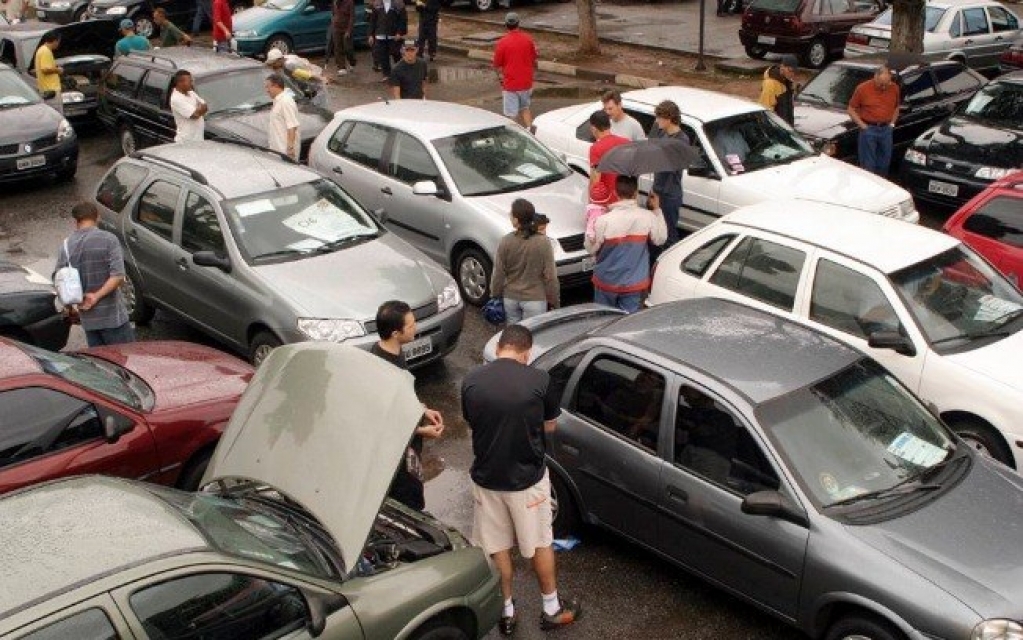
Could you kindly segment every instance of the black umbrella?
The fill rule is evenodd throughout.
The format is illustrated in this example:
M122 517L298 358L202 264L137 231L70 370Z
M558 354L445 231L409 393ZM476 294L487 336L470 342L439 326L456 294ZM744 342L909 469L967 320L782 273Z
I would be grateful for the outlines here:
M684 141L676 138L655 138L647 140L636 141L614 147L605 153L596 167L598 171L630 176L638 176L657 172L681 170L687 168L699 159L699 151Z

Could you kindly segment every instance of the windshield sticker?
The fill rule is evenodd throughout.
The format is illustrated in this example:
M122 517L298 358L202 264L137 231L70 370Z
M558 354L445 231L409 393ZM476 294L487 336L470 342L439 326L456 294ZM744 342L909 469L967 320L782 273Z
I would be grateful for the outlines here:
M924 467L930 467L944 459L947 454L946 450L907 432L903 432L892 441L887 450L894 455L913 464Z
M514 184L523 184L530 181L530 178L522 175L510 174L502 174L498 177L503 181Z
M516 168L517 172L524 175L533 180L547 176L548 172L542 168L532 163L524 163Z
M235 204L235 209L240 217L246 217L275 210L273 203L268 199L260 200Z
M282 224L301 234L326 242L332 242L341 238L357 234L367 229L350 216L341 212L330 202L322 198L317 202L303 210L283 220Z
M990 294L982 296L979 300L980 304L974 319L980 322L993 322L1022 308L1019 304L999 298Z
M740 157L738 154L727 154L725 157L730 169L733 174L739 173L743 173L745 170Z

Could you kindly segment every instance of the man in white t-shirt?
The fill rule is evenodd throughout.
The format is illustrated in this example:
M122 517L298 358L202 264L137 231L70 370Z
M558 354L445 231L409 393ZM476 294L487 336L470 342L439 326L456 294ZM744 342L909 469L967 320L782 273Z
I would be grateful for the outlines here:
M273 74L266 79L265 84L267 93L274 100L270 115L269 132L269 149L285 154L299 162L300 140L298 109L290 91L286 90L286 82L280 74Z
M173 77L173 88L169 102L176 128L175 142L200 141L204 139L204 116L208 110L208 104L199 97L193 89L192 75L187 70L178 70Z
M626 113L622 107L622 95L616 90L607 90L601 96L603 108L610 118L611 122L611 133L632 141L646 140L647 134L636 119Z

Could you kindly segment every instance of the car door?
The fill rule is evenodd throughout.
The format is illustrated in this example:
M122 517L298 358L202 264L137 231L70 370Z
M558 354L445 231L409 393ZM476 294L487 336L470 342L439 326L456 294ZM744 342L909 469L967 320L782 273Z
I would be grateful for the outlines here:
M140 277L142 286L148 297L173 308L169 301L175 299L177 271L174 231L174 222L185 192L180 185L159 178L146 185L131 210L130 215L124 217L124 237L129 259Z
M385 171L384 158L390 132L388 128L371 123L350 120L342 123L327 142L326 166L319 167L348 192L367 209L375 212L384 206L381 179ZM398 234L409 239L405 233Z
M709 386L692 378L679 376L669 406L671 430L667 460L663 464L659 502L660 550L681 564L719 584L754 599L785 618L794 620L798 609L801 580L809 532L806 527L787 521L742 513L741 504L746 496L759 491L779 491L793 505L799 504L759 436L744 413Z
M137 97L146 69L123 61L118 61L104 78L100 96L100 114L105 123L116 128L127 126L135 128L141 125L146 119L145 106Z
M67 638L78 640L113 640L123 638L128 639L134 637L109 594L105 594L62 608L48 616L18 629L17 640L57 640Z
M326 41L326 34L329 28L331 19L331 5L330 0L302 0L288 19L288 27L294 40L295 45L298 50L322 49Z
M967 65L976 69L982 69L997 65L997 55L994 41L995 35L991 33L990 26L986 11L983 7L971 7L962 9L960 13L960 18L962 22L960 36L956 41L958 46L965 53Z
M1019 34L1020 26L1018 17L1003 7L995 5L991 5L986 7L993 37L992 54L996 60L1004 51L1010 47Z
M696 297L696 292L702 278L737 237L739 233L727 228L716 228L716 232L702 233L697 237L690 237L682 241L691 247L691 251L684 251L678 260L661 259L657 264L653 286L647 304L657 304Z
M446 263L448 254L447 241L448 218L451 206L451 190L438 168L438 164L424 143L408 133L396 130L387 155L386 168L387 172L381 183L382 208L386 214L386 222L391 228L414 235L418 238L417 246L426 253L442 263ZM438 190L437 196L417 195L413 194L413 185L426 181L432 182Z
M176 133L176 128L168 101L171 79L170 72L154 69L147 72L138 91L138 100L145 108L140 110L136 125L137 133L145 145L152 145L165 143L174 141Z
M724 184L727 174L706 137L701 123L683 114L682 129L688 137L691 145L697 148L699 156L698 166L693 166L683 171L683 206L679 217L683 226L689 230L704 227L730 211L737 206L722 200L725 199Z
M947 114L942 105L942 101L936 90L934 79L930 71L925 65L900 77L900 88L901 100L900 111L893 134L895 151L892 158L901 159L905 149L921 134L941 119L942 113Z
M975 211L966 218L962 225L963 240L990 261L1019 287L1023 284L1023 193L1017 189L1015 192L997 193L978 205Z

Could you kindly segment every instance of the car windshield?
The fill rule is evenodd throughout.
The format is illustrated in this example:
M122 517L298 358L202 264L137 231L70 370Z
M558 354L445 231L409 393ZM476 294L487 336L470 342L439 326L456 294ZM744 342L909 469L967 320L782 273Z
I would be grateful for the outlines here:
M380 228L366 211L330 180L321 179L316 181L226 201L225 208L237 243L248 259L255 261L264 261L333 251L378 237L381 233Z
M977 93L973 97L963 109L962 115L985 120L1008 127L1018 129L1023 128L1023 84L1017 84L1006 82L995 82L984 87Z
M19 346L38 363L44 372L58 377L140 411L150 411L155 403L155 396L151 388L140 378L129 370L104 360L83 354L69 354L53 352L24 344Z
M798 160L816 154L809 144L772 112L764 110L742 114L710 122L704 125L704 130L721 162L730 175L750 172Z
M1009 281L966 247L961 245L891 275L891 280L928 341L935 347L959 348L984 339L995 339L1009 335L1020 328L1017 321L1023 313L1023 297Z
M924 17L925 23L924 27L926 32L934 32L935 29L946 11L946 9L930 6L925 7L925 15ZM892 22L892 8L888 8L876 17L870 24L872 26L891 26Z
M270 0L262 5L261 6L266 9L272 9L286 11L294 10L301 1L302 0Z
M209 104L209 114L238 110L254 110L267 107L272 104L272 100L266 92L264 82L268 73L259 67L198 78L195 81L195 91ZM285 79L297 100L301 100L302 94Z
M755 11L762 11L780 13L794 13L799 7L801 0L754 0L749 8Z
M854 91L859 84L872 77L872 71L866 68L845 66L840 64L832 64L824 69L817 75L811 79L799 93L799 98L812 100L816 102L823 102L830 105L846 107Z
M954 442L944 427L916 398L875 362L865 359L822 381L766 403L758 409L758 415L770 438L816 503L824 507L892 489L949 458L954 449Z
M479 196L517 191L552 183L569 176L571 170L531 136L517 127L501 126L433 140L433 144L450 174L460 193L464 196Z
M11 70L0 71L0 109L10 108L39 103L41 100L37 92L25 83L17 73Z

